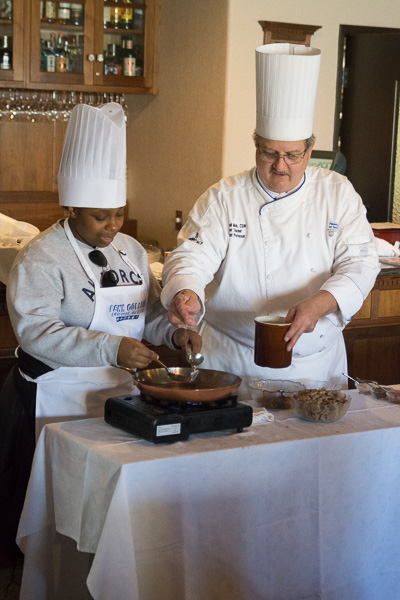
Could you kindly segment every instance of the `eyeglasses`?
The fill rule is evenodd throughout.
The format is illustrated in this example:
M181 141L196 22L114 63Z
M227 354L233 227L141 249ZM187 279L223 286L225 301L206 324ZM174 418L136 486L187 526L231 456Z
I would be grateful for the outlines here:
M266 163L273 163L277 161L282 158L286 164L286 165L290 166L294 165L299 164L306 154L307 150L300 154L294 154L290 153L281 155L276 152L271 152L263 151L257 146L257 150L259 154L260 160Z
M118 279L116 273L108 268L108 269L103 271L101 275L100 283L102 287L112 287L117 285ZM100 267L104 269L108 266L108 262L104 254L99 250L92 250L88 255L91 262Z

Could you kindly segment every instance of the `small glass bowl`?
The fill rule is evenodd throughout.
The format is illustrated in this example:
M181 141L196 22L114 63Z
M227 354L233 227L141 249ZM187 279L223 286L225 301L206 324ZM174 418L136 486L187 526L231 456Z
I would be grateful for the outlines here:
M291 409L293 405L292 395L297 391L304 389L303 383L286 380L260 380L255 382L250 382L249 386L254 389L258 390L262 392L262 398L259 402L265 408L274 410Z
M388 387L387 389L386 387L387 393L387 398L391 403L400 404L400 389L396 389Z
M342 389L342 384L329 381L319 380L314 380L306 379L300 381L306 389L314 389L319 390L323 388L326 390L338 390Z
M307 389L296 393L292 396L294 408L296 416L304 420L317 423L332 423L337 421L342 418L347 412L351 402L351 397L337 390L332 390L322 389L318 390L314 389Z
M372 391L374 387L375 386L379 386L377 382L373 380L362 380L360 379L359 381L355 382L355 387L359 392L359 393L367 395L373 395Z

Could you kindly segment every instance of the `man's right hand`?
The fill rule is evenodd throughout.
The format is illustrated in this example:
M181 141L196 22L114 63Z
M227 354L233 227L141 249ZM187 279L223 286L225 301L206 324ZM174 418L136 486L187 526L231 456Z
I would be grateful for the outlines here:
M178 328L188 326L196 326L197 324L193 317L201 312L201 304L196 293L189 289L185 289L177 293L171 302L168 312L169 321L174 326Z

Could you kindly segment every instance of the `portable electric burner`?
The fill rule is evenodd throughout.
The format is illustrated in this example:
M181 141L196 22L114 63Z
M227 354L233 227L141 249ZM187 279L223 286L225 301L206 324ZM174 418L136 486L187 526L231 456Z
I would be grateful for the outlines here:
M240 433L244 427L249 427L252 422L252 407L237 402L237 397L233 396L210 402L171 402L153 398L142 394L111 397L105 402L105 421L114 426L134 434L148 441L155 443L171 442L185 440L192 434L231 429L235 429Z

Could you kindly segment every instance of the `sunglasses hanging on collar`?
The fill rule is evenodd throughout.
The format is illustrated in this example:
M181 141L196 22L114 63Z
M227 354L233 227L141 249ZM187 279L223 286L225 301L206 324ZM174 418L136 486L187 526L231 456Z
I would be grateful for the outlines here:
M99 250L92 250L88 255L91 262L100 267L107 270L103 270L101 276L100 281L101 287L111 287L116 286L118 281L117 276L114 271L110 270L106 256Z

